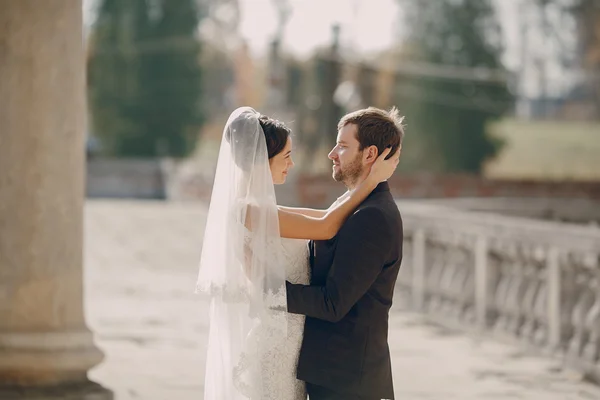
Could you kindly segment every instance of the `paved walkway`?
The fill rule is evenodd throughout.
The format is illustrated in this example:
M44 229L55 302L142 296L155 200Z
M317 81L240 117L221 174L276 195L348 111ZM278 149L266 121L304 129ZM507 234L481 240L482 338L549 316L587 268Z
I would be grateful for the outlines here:
M204 226L205 207L199 204L146 202L89 201L86 206L86 308L88 323L96 334L97 342L106 355L104 362L89 373L91 378L114 390L116 400L152 399L169 400L202 399L205 350L208 324L206 300L193 294ZM395 309L391 317L390 343L392 351L396 399L473 400L477 399L578 400L600 399L600 387L584 382L575 374L562 372L555 361L528 355L516 347L491 340L479 341L462 334L428 324L418 315Z

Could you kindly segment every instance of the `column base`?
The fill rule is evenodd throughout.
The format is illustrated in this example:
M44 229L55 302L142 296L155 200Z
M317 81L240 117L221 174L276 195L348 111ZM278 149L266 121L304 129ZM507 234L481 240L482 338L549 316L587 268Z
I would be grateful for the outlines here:
M71 332L21 333L0 333L0 387L40 387L59 386L65 384L77 384L87 381L87 371L101 362L103 358L102 352L94 345L92 333L86 330Z
M7 400L113 400L113 393L109 390L94 382L90 381L87 381L74 384L67 384L51 386L25 387L7 386L5 387L0 385L0 399Z

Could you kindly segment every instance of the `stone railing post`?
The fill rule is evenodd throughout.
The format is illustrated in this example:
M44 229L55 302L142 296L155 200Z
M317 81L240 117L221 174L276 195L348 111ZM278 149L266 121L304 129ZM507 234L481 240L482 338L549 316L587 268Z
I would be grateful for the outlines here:
M488 306L487 302L488 296L488 247L486 238L481 235L476 238L475 247L475 296L476 318L477 324L479 329L484 330L487 325L487 314Z
M561 279L559 259L559 253L557 249L553 247L548 250L547 261L547 292L548 290L547 305L548 335L548 347L552 350L556 349L559 347L561 339L561 311L560 307L561 301Z
M425 234L423 229L416 229L413 235L412 264L412 291L413 305L415 309L420 310L424 309L426 281L425 260Z

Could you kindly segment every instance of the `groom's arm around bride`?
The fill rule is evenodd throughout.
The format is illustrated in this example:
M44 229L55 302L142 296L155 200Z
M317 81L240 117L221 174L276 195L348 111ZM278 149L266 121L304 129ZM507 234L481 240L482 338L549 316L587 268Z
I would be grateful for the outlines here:
M288 312L299 314L332 322L340 322L360 298L364 296L376 280L388 260L392 242L398 235L392 235L390 224L381 210L374 207L368 207L358 210L344 225L337 238L337 247L332 265L324 285L301 285L287 284L288 296Z

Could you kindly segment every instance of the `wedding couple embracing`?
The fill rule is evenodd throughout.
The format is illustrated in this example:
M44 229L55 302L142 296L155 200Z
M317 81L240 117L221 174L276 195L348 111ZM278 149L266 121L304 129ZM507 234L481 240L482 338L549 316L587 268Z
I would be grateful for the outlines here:
M398 163L404 131L397 108L386 111L371 107L345 115L339 122L336 145L328 155L333 164L333 179L349 189L326 210L284 207L277 204L273 185L283 184L289 171L294 166L291 130L283 124L246 106L232 112L224 129L204 236L197 289L210 295L210 324L204 392L204 400L281 400L386 399L394 399L388 336L389 313L402 256L402 220L387 183Z

